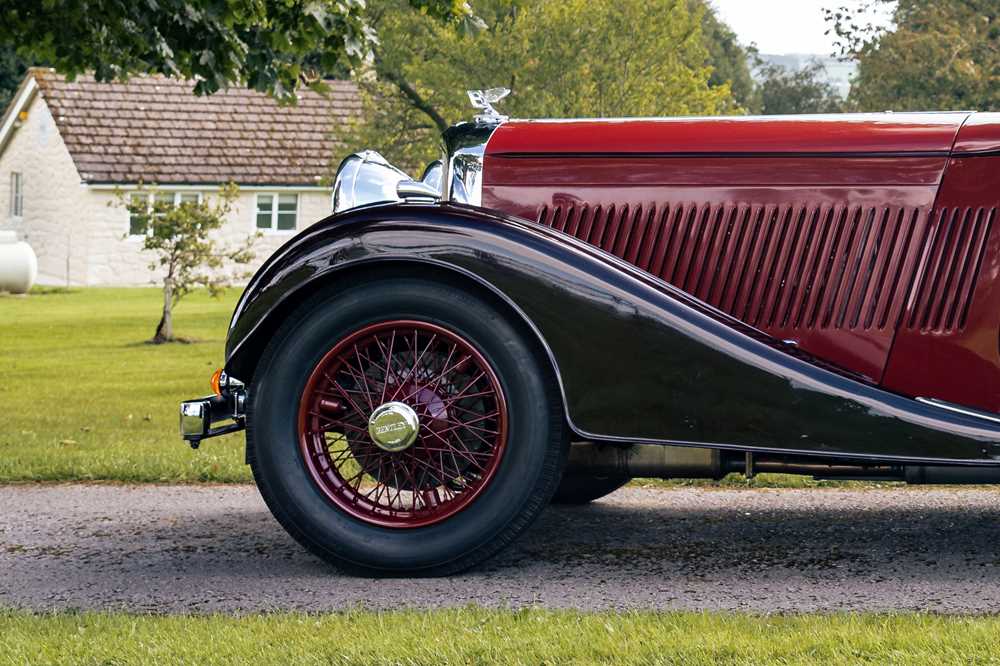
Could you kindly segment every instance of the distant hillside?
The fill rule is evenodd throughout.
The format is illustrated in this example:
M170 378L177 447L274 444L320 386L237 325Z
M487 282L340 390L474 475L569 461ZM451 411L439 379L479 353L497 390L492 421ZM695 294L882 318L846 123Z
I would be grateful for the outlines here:
M847 96L850 89L850 81L856 70L856 62L845 62L832 57L815 54L760 54L761 59L771 64L780 65L792 71L802 69L814 60L820 62L826 69L826 78L836 89L842 98Z

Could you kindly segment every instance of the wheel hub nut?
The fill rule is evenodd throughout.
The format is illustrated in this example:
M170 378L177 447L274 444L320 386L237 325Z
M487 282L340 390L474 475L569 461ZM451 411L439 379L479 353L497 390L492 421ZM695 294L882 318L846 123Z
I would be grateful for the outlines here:
M392 401L381 405L374 410L369 419L368 429L371 439L379 448L391 452L403 451L412 445L416 438L419 430L419 420L414 410L405 403Z

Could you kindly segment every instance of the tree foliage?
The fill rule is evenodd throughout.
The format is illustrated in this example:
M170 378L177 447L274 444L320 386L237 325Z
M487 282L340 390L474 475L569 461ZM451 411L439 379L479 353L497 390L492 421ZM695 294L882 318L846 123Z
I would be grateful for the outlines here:
M758 79L757 92L759 103L759 112L764 115L780 115L822 113L836 113L844 110L844 103L834 87L824 77L825 69L822 63L814 60L801 69L795 70L776 64L758 61L757 72Z
M117 204L127 209L135 227L146 231L142 248L157 255L149 269L162 272L163 306L161 317L151 342L158 344L175 340L172 323L172 309L187 294L197 287L207 288L211 295L217 296L234 281L249 277L249 273L240 268L254 259L253 245L259 236L251 236L243 243L234 247L224 248L214 235L224 224L238 193L236 184L223 186L213 201L185 201L178 204L156 197L156 190L140 189L138 193L118 193Z
M872 13L888 4L889 0L872 0L854 9L843 7L827 12L827 18L840 44L841 54L858 60L858 71L849 100L860 110L1000 110L1000 4L995 0L899 0L893 12L894 28L880 30L872 21Z
M691 0L692 11L702 13L702 34L708 57L704 63L712 68L709 84L718 87L728 83L731 90L735 110L741 109L754 113L760 112L760 93L751 73L751 64L756 56L755 48L747 48L741 45L736 34L728 25L721 21L713 10L704 4L703 0Z
M13 47L8 45L0 45L0 116L10 102L27 71L28 65L17 53Z
M412 171L439 155L439 134L447 125L472 116L465 90L503 85L513 92L501 105L502 112L518 117L582 117L714 114L739 110L727 82L712 85L708 51L703 40L702 13L705 7L684 0L596 2L585 0L479 0L473 10L483 21L483 30L462 32L408 9L401 0L383 0L371 6L371 23L381 38L371 70L359 77L365 112L346 138L349 148L375 147L396 163Z
M276 95L279 99L292 99L300 84L322 89L322 78L365 61L375 37L364 19L364 0L50 0L40 1L0 0L0 44L17 45L20 55L33 62L45 61L70 77L92 70L99 81L123 79L134 73L157 73L195 80L195 93L208 94L234 83ZM417 14L432 19L460 22L470 19L465 0L411 0Z

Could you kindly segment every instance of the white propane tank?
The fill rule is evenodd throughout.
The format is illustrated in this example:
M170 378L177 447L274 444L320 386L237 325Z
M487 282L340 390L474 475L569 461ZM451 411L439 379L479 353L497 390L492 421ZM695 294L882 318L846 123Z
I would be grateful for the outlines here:
M37 258L31 247L25 242L18 241L16 232L0 230L0 291L6 291L18 294L28 293L37 276Z

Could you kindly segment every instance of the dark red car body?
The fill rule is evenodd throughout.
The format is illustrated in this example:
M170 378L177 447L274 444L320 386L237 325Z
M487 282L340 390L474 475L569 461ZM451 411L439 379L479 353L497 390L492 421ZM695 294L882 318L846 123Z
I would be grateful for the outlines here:
M451 573L476 563L513 538L550 501L581 503L602 497L634 478L721 478L730 473L786 472L826 479L872 479L927 483L1000 483L1000 113L892 114L753 118L508 121L491 106L506 90L471 91L480 115L443 132L447 156L416 181L371 150L345 157L334 184L334 214L297 235L267 260L247 287L231 319L219 395L181 403L182 435L192 443L249 425L247 455L266 501L294 537L329 561L372 573Z
M485 147L482 207L534 220L606 250L776 338L794 342L806 352L891 391L1000 412L1000 233L995 220L1000 197L1000 114L938 113L783 117L596 121L525 121L500 124Z

